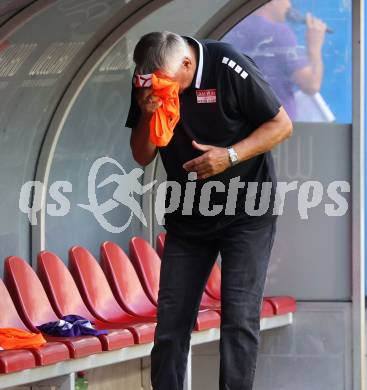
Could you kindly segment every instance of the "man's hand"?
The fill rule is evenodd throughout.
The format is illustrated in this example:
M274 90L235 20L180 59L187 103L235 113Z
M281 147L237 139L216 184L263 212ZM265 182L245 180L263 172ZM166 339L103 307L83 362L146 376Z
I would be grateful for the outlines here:
M137 103L140 107L141 113L137 127L132 130L130 138L130 144L135 161L144 166L148 165L153 160L157 153L157 147L150 140L150 121L154 112L155 112L158 107L162 105L162 101L157 97L152 95L152 88L140 88L137 92L136 97Z
M309 13L307 13L306 17L307 31L306 36L307 42L307 46L310 54L317 53L321 52L322 47L324 42L326 30L327 30L327 25L321 20L313 16Z
M153 114L162 104L162 102L160 98L156 96L152 95L153 92L151 88L142 88L137 91L136 97L137 101L137 102L141 110L143 116L150 118Z
M327 25L319 19L315 18L309 12L306 16L307 31L306 35L308 54L310 65L306 66L295 71L292 76L292 80L298 85L303 92L312 95L320 91L323 75L322 47L324 43L325 35L327 29Z
M197 179L204 179L211 176L219 173L230 167L230 163L228 150L226 148L208 145L200 144L195 141L192 141L192 146L200 151L204 152L202 155L194 159L187 161L183 166L184 169L190 172L193 171L197 172Z

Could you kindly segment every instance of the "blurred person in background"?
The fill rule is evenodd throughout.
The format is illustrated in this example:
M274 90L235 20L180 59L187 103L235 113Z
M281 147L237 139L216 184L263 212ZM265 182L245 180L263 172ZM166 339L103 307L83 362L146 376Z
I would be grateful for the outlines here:
M323 75L323 69L322 50L327 26L324 22L308 13L305 20L307 28L306 33L307 51L298 45L296 36L287 22L287 16L291 9L292 5L290 0L272 0L239 23L225 35L222 41L230 43L243 52L253 58L278 96L291 119L295 120L297 113L297 107L294 93L297 88L307 94L312 95L320 91Z

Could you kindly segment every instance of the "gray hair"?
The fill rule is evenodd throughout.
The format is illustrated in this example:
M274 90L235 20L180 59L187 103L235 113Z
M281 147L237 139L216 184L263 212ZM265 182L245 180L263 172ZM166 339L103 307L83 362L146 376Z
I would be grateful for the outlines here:
M179 35L168 31L161 32L151 32L141 37L134 50L133 58L136 65L136 73L141 74L147 74L152 73L158 70L164 71L167 75L172 77L176 74L180 67L184 58L190 56L189 46L185 39Z

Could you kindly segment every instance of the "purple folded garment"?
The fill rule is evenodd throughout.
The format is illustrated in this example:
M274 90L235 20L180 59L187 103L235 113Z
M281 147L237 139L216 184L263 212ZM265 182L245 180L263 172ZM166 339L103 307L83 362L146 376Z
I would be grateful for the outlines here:
M109 334L107 330L98 330L94 328L92 324L89 320L77 315L72 314L70 315L62 316L60 320L43 324L37 327L39 330L48 335L54 336L65 337L72 337L86 335L91 335L96 336L105 334Z

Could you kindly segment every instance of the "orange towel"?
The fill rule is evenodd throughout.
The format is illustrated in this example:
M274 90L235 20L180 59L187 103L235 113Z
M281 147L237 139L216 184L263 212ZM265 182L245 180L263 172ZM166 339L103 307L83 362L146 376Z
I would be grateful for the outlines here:
M46 343L46 341L41 333L34 333L27 331L15 328L0 328L0 348L5 349L3 350L22 348L29 348L38 347Z
M161 98L162 104L154 113L151 119L150 126L150 141L158 146L166 146L169 142L173 135L173 131L180 118L180 110L178 92L179 94L179 83L160 77L153 73L152 76L152 88L153 92L152 95Z

